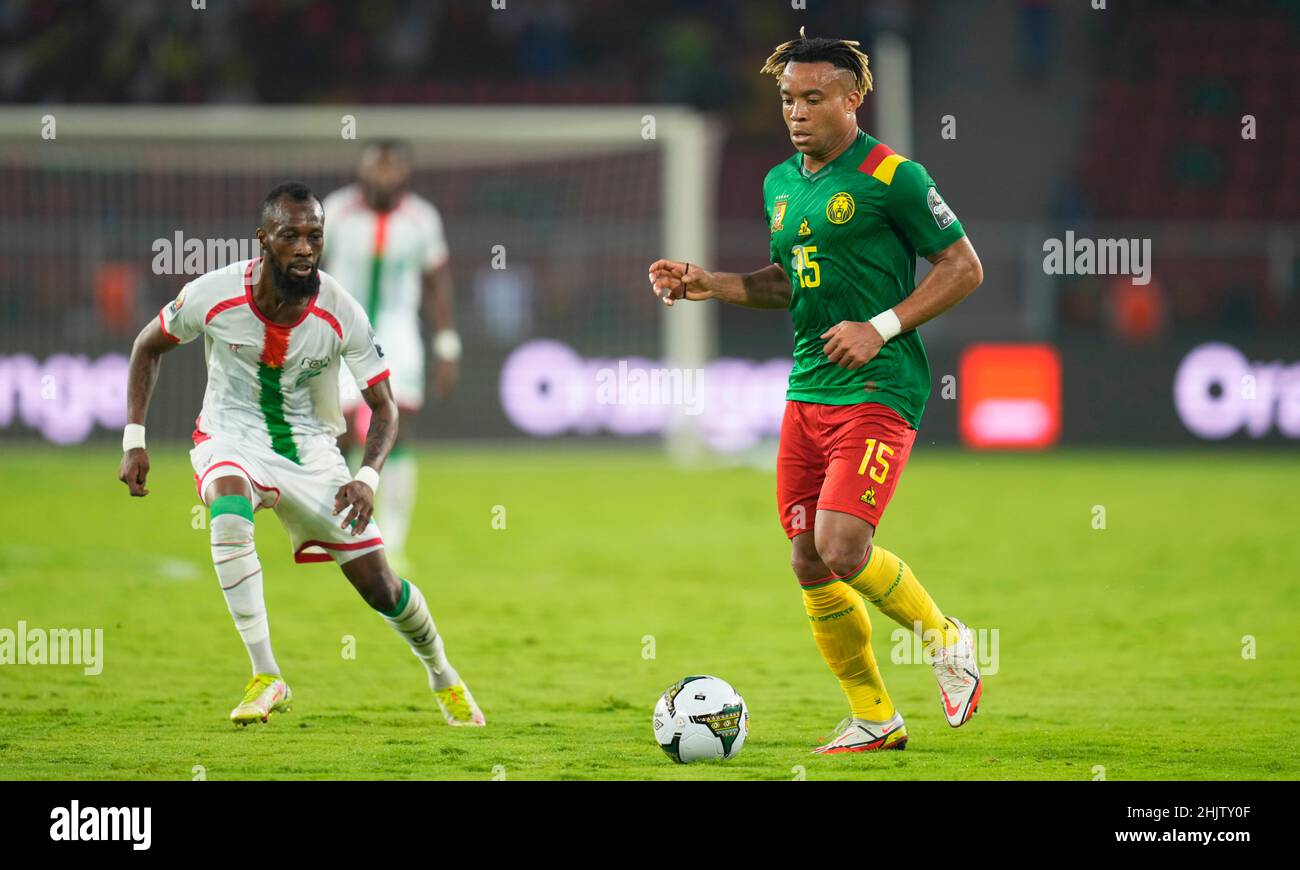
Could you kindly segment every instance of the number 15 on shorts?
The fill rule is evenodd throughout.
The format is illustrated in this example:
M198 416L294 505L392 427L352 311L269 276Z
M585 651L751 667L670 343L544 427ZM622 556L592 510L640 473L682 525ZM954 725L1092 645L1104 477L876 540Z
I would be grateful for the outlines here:
M876 439L866 439L866 450L857 473L861 475L866 474L876 483L883 484L889 472L890 465L887 456L893 456L894 450ZM873 459L876 464L872 465Z

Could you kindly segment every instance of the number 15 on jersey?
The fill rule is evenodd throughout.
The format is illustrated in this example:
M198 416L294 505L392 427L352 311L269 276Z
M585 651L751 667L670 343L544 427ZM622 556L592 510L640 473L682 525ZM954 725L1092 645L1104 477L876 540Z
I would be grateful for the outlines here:
M814 246L795 245L792 249L792 265L796 272L800 287L805 288L816 287L820 285L820 265L813 259L818 247Z

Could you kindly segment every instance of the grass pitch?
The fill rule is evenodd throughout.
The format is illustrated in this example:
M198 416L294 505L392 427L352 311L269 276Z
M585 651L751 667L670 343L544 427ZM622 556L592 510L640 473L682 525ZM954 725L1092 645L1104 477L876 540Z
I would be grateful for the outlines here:
M909 561L941 607L979 629L997 629L997 673L987 675L980 715L959 731L946 727L929 667L891 662L895 624L873 610L874 649L912 737L906 752L818 758L807 752L845 713L844 697L814 648L775 513L773 475L753 470L677 471L644 452L424 451L410 578L424 589L452 657L487 713L487 729L453 729L443 725L416 659L331 564L296 566L275 516L258 512L257 531L276 655L295 694L295 711L241 731L226 720L247 678L247 660L216 585L185 451L155 448L150 497L132 501L116 478L117 453L6 448L0 467L9 494L0 544L0 627L103 628L103 674L87 677L78 666L0 665L0 777L7 779L469 778L832 779L990 778L999 779L1298 778L1290 705L1300 661L1294 621L1300 606L1299 464L1293 454L1113 452L989 456L918 448L877 538ZM677 767L656 749L649 724L652 705L665 686L688 673L713 673L734 683L751 707L751 732L743 753L731 762Z

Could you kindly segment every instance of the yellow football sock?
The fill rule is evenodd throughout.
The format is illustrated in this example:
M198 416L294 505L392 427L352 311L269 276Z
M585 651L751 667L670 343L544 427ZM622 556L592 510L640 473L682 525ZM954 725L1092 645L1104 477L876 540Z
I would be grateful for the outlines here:
M861 598L855 591L839 581L833 581L825 585L803 589L805 608L810 620L813 636L823 657L840 683L848 699L853 717L874 721L887 721L895 715L894 706L886 690L870 644L871 628L869 617Z
M946 647L955 644L959 638L956 626L944 616L911 569L896 555L874 543L863 566L844 581L885 614L908 629L916 630L918 622L926 652L931 653L936 640Z

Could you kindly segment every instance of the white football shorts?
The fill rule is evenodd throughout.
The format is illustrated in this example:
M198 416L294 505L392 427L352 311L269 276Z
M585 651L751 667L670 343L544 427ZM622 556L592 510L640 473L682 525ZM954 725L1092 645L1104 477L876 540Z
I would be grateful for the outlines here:
M345 514L333 515L335 495L341 486L352 480L352 476L333 439L328 436L316 436L300 439L301 466L265 447L240 442L224 435L211 435L190 451L199 498L207 503L203 492L213 481L226 476L242 476L249 480L254 493L254 509L269 508L275 512L290 538L295 562L304 563L334 560L340 564L383 547L380 530L373 518L360 536L339 528Z

